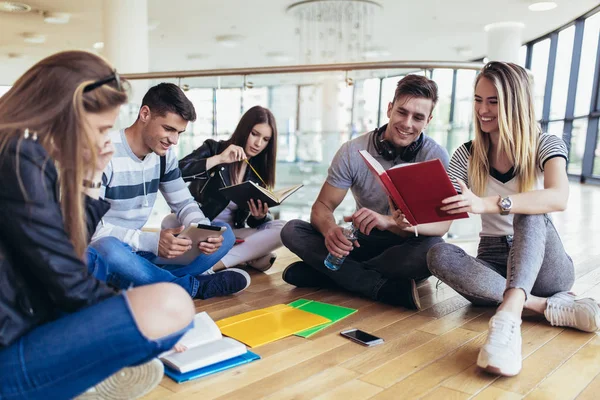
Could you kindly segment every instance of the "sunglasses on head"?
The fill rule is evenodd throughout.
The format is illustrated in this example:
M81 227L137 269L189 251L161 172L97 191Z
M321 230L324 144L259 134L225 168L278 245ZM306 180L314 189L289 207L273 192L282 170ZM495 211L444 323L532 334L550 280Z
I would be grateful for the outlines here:
M113 74L107 77L98 80L84 87L83 92L86 93L94 90L101 86L106 85L104 84L110 83L114 80L116 83L116 90L122 91L121 79L115 68L115 70L113 70Z

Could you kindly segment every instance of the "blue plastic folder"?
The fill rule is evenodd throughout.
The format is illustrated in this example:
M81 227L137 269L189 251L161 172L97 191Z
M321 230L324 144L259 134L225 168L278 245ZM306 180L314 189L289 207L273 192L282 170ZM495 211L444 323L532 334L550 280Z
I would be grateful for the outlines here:
M242 355L201 368L185 373L181 373L165 365L165 374L178 383L182 383L219 372L260 359L260 356L250 351Z

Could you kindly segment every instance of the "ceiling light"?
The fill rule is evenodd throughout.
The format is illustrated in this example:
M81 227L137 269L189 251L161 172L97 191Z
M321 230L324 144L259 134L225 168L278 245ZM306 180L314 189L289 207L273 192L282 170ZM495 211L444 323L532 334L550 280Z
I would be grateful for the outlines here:
M24 40L26 43L35 44L40 44L45 42L46 40L46 36L41 34L31 33L25 33L21 36L23 36Z
M31 11L32 7L28 5L23 3L15 2L4 1L0 1L0 12L15 13L23 13Z
M377 58L390 56L390 51L384 48L380 47L370 47L366 49L362 52L362 56L366 58Z
M546 11L551 10L557 7L557 3L553 1L536 1L528 6L529 10L532 11Z
M283 63L292 61L293 58L289 55L283 52L269 52L264 55L269 58L276 62Z
M455 48L457 53L460 57L466 58L472 56L472 52L473 53L471 48L466 46L460 46Z
M53 24L66 24L69 22L70 18L70 14L68 13L56 12L52 12L44 11L43 14L44 20L46 23Z
M192 53L187 55L187 59L190 60L199 60L208 58L208 55L203 53Z
M149 20L147 26L148 31L152 31L156 30L159 25L160 25L160 21L156 20Z
M11 53L13 52L7 54L7 55L9 59L22 59L24 57L23 54L19 53Z
M238 46L243 38L243 36L234 34L228 34L226 35L220 35L215 37L215 40L220 44L225 47L234 47Z
M105 42L97 42L93 44L93 48L97 50L99 50L103 49L105 44L103 43Z

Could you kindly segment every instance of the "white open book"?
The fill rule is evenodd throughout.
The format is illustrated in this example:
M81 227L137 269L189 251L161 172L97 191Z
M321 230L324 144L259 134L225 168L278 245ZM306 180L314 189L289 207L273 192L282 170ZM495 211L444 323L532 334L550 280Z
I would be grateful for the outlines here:
M179 353L172 350L162 354L159 357L161 361L170 367L182 373L184 373L208 366L246 353L247 349L245 345L231 338L224 338L219 329L215 323L206 312L197 313L194 319L194 327L185 334L178 343L187 347L186 351Z

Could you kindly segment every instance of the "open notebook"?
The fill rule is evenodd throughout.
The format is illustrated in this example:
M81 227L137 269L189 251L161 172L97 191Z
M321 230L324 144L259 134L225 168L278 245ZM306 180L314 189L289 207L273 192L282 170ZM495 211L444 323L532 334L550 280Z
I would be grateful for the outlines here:
M196 315L194 319L194 327L186 333L178 343L186 346L187 350L183 352L179 353L172 351L161 354L159 357L162 362L171 369L180 373L185 373L213 365L226 360L241 356L247 353L247 349L245 345L233 339L223 337L219 328L206 312L201 312Z
M228 186L220 189L222 195L239 206L244 206L250 199L259 200L266 203L270 208L279 205L287 198L303 186L303 184L301 184L286 188L273 191L267 189L252 181L246 181L239 184Z

